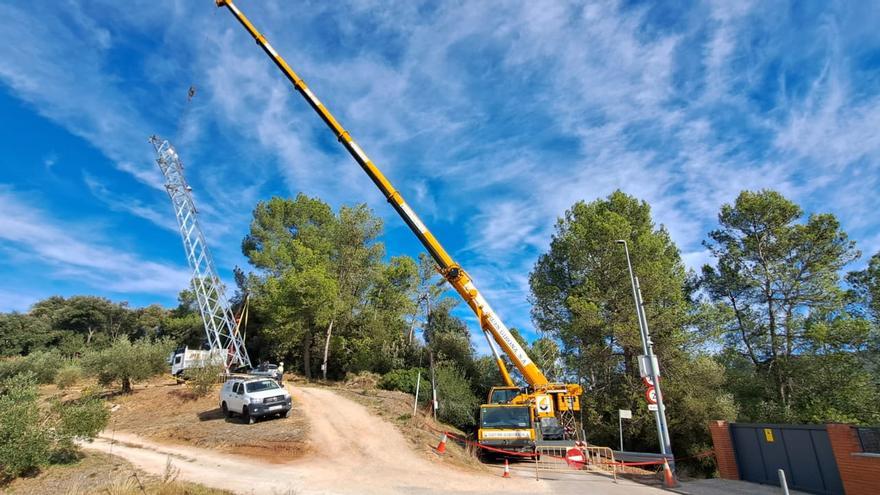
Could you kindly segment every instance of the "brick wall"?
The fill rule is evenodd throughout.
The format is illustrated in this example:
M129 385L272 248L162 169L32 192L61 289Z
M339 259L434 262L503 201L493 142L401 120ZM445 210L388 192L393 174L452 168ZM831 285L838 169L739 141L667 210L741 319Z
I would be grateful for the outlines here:
M725 479L740 480L729 425L727 421L720 420L710 422L709 427L713 442L714 450L719 473L721 478Z
M851 426L843 424L828 424L826 426L833 453L835 457L846 494L851 495L867 495L880 493L880 457L859 455L861 448L856 432Z

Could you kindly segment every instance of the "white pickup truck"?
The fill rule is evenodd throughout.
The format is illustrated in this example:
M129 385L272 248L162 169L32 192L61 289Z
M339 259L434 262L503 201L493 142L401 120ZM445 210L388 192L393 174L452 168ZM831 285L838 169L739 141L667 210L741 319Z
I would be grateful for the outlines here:
M225 382L220 392L220 407L227 419L235 414L240 415L247 424L253 424L257 418L274 415L289 417L292 406L291 396L285 388L272 379L264 378L243 378L233 377Z

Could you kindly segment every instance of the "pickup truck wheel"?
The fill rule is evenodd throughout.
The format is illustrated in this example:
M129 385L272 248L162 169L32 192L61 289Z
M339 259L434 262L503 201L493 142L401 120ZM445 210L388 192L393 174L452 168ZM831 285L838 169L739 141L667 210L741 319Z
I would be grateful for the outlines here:
M250 425L254 424L255 420L255 419L249 412L247 406L243 406L242 413L243 420L248 424Z
M221 403L221 409L223 413L226 418L231 418L233 414L232 413L228 408L228 407L225 401Z
M284 418L290 418L292 413L292 409L289 409L283 414Z

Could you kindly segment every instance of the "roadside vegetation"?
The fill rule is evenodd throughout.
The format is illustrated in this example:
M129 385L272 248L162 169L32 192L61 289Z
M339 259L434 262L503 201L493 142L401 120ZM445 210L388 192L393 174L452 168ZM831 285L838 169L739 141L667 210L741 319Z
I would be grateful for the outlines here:
M171 461L167 464L162 476L154 476L139 470L120 457L96 452L87 452L77 463L51 466L35 476L18 479L4 487L6 493L13 495L86 495L99 493L106 495L227 495L231 492L209 488L177 480L179 471Z
M618 191L605 198L573 204L558 220L547 249L532 267L528 280L536 333L511 330L549 379L584 384L583 420L589 442L614 446L617 441L617 409L633 409L633 419L623 424L628 450L655 450L656 430L645 403L636 359L642 352L625 255L617 240L626 239L641 286L651 335L660 362L673 445L679 456L695 455L711 447L706 425L709 420L815 423L833 421L880 424L880 332L880 252L860 265L860 254L833 214L805 211L775 191L746 191L719 212L717 228L706 235L704 256L708 263L698 272L688 270L666 227L655 225L648 203ZM383 222L363 204L334 209L321 200L300 194L294 198L274 198L258 203L241 248L251 267L236 270L233 303L238 310L248 297L247 344L251 357L285 363L287 370L313 380L343 381L366 376L382 389L413 394L418 375L423 412L430 401L432 376L438 390L438 419L469 432L475 427L477 407L501 378L492 357L477 355L465 317L470 313L442 282L428 257L387 256L381 241ZM177 307L169 310L156 305L140 308L94 296L50 297L33 305L28 312L0 314L0 401L14 409L13 397L31 397L36 384L51 384L65 390L85 381L98 382L103 395L130 393L134 385L166 370L168 353L177 345L200 347L204 332L193 292L182 290ZM44 447L33 455L0 448L0 466L8 478L50 463L75 438L88 438L100 425L100 400L86 394L74 403L39 404L34 414L80 425L38 443ZM190 374L190 395L206 402L213 391L214 370ZM43 435L30 422L4 431L0 445L22 441L13 435ZM691 467L709 474L714 468L710 457ZM494 305L504 316L506 301L495 301Z
M26 371L0 381L0 483L4 483L22 475L31 474L52 463L60 464L72 462L78 459L74 440L94 438L106 425L109 413L102 400L93 393L86 393L76 400L65 402L53 399L42 403L38 393L36 375Z

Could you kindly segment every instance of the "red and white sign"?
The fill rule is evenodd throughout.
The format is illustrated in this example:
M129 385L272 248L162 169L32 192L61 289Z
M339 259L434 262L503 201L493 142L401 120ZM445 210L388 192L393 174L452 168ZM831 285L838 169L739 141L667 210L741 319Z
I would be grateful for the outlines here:
M643 375L642 380L646 387L652 387L654 386L654 382L652 377L648 376L644 376Z
M646 391L645 397L649 404L657 404L657 398L656 389L653 387L649 387Z
M586 462L586 458L583 451L577 448L570 448L566 453L566 460L570 467L574 469L581 469Z

